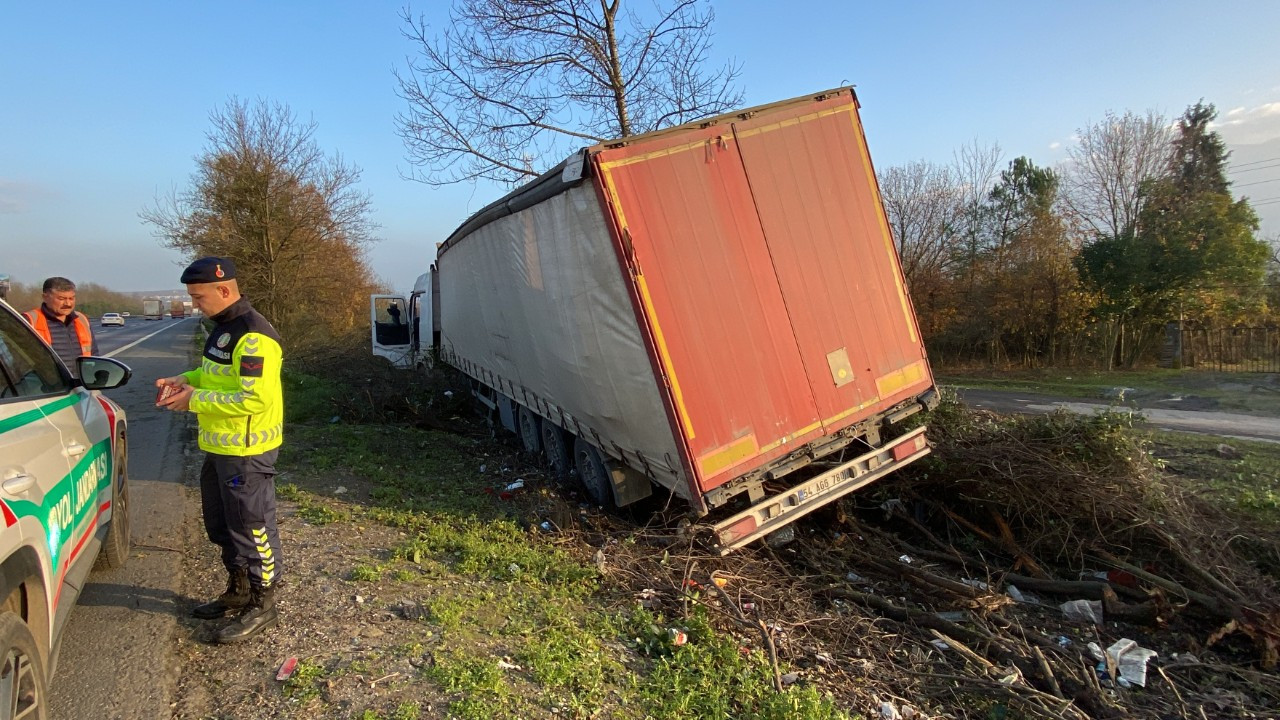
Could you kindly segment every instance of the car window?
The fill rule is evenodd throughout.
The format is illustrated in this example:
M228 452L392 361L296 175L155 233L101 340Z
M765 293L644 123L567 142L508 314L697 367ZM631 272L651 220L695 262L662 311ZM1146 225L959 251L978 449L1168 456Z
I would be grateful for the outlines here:
M0 393L0 398L30 397L69 392L71 388L70 378L61 367L55 355L39 339L28 325L16 315L0 309L0 362L3 366L4 376Z

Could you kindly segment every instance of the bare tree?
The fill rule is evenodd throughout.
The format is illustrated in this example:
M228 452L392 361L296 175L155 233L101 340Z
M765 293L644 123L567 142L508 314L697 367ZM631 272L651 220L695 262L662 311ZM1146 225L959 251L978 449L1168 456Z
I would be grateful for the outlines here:
M987 233L988 217L985 204L991 191L995 186L1004 154L998 144L983 145L975 138L954 153L953 173L959 187L960 199L964 213L960 221L959 230L966 254L966 261L972 266L983 247L984 237Z
M302 342L351 329L355 303L364 304L374 284L362 258L365 249L372 240L368 196L355 188L361 170L344 163L340 156L326 157L313 139L316 123L300 124L287 106L258 101L253 107L233 98L224 108L211 114L213 129L207 133L208 143L187 191L173 193L140 214L164 245L192 255L228 256L237 262L237 278L243 290L289 341Z
M1168 120L1154 111L1148 111L1143 117L1127 111L1122 117L1108 112L1102 121L1078 129L1078 144L1068 149L1068 161L1064 169L1064 202L1097 236L1118 237L1134 230L1142 207L1142 187L1149 180L1165 176L1168 172L1173 132Z
M915 288L918 280L941 277L958 258L960 237L957 232L964 218L963 192L951 168L917 160L904 166L890 167L880 175L879 183L890 226L897 245L908 287Z
M652 9L641 14L622 0L456 0L442 32L433 35L425 18L403 10L404 34L419 50L405 73L396 72L398 93L408 106L395 120L411 163L419 168L412 178L433 185L482 179L511 183L533 176L569 153L574 146L649 131L724 112L740 103L741 93L734 84L741 67L731 61L715 71L707 71L714 15L708 0L653 0Z

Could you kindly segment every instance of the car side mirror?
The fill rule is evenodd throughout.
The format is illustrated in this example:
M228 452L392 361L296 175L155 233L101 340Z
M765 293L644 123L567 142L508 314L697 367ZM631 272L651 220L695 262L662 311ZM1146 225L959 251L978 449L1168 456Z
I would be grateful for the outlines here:
M107 358L87 356L77 358L76 362L79 377L84 387L91 390L103 390L117 388L127 383L131 376L132 372L128 366L118 361Z

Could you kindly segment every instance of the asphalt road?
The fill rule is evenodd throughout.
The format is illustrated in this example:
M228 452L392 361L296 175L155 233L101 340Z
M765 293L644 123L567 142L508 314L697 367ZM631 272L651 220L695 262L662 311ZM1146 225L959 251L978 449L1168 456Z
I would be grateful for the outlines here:
M961 400L969 406L1004 413L1047 413L1062 409L1081 414L1101 412L1109 409L1132 412L1141 416L1153 426L1161 429L1274 442L1280 442L1280 418L1213 411L1196 411L1120 406L1083 402L1078 398L1059 397L1010 391L962 388L958 390Z
M189 416L155 409L154 378L176 374L193 367L195 319L149 321L130 317L123 328L94 326L100 355L113 356L134 370L129 384L106 393L125 408L128 417L130 504L133 550L126 566L117 570L98 570L91 574L64 633L58 664L51 688L51 717L55 720L115 719L134 720L170 718L177 673L173 637L180 606L181 528L188 505L183 484L184 452L190 447Z

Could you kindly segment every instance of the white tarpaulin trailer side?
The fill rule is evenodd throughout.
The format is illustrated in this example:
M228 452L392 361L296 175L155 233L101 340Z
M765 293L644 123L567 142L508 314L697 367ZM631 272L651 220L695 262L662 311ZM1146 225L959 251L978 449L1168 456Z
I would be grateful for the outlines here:
M441 301L441 355L448 362L597 445L602 452L618 458L619 448L629 466L649 470L655 480L687 499L688 485L672 431L616 252L591 179L559 194L485 224L451 241L438 257Z

